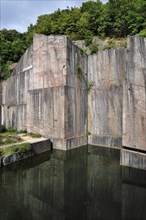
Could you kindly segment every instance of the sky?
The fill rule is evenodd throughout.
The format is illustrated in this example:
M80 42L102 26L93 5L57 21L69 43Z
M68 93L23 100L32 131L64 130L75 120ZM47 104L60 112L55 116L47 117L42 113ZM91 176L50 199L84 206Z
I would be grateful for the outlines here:
M14 29L18 31L19 32L23 32L27 31L27 27L32 23L32 24L36 24L37 18L39 15L48 14L53 12L59 8L64 9L68 7L72 7L76 6L77 7L81 6L83 1L84 2L88 0L38 0L0 0L0 29L6 28L7 29ZM102 2L107 2L107 0L102 0Z

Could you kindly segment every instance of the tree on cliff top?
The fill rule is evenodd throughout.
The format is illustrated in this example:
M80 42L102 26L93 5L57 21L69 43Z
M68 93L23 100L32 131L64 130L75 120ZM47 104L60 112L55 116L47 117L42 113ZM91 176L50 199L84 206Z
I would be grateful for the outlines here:
M8 30L4 29L0 31L1 38L0 49L0 80L4 80L8 78L10 74L10 70L9 65L14 62L18 62L19 59L26 49L32 42L34 32L47 35L54 34L64 34L69 36L73 40L78 40L80 39L85 40L86 45L90 45L92 41L93 36L104 37L109 37L113 38L125 37L128 35L132 35L139 34L146 37L146 0L109 0L105 5L99 0L94 1L90 1L84 2L80 8L73 7L62 10L59 9L53 13L39 16L35 25L30 24L27 31L23 34L19 33L15 30Z

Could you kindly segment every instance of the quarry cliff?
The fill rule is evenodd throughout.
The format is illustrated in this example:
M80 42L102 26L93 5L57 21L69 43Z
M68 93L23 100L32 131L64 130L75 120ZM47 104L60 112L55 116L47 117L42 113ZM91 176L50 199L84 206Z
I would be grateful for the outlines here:
M142 159L146 167L146 159L145 155L146 149L146 38L142 38L137 36L127 38L127 48L111 49L107 49L103 51L99 51L95 54L91 55L87 55L80 50L72 41L65 36L54 36L34 35L33 44L26 51L18 63L11 77L2 83L0 90L1 93L0 98L1 105L0 109L1 115L0 117L1 123L8 127L13 127L19 130L26 130L29 132L39 133L51 139L54 147L65 150L87 144L123 148L125 149L124 154L128 148L134 152L140 151L144 156Z

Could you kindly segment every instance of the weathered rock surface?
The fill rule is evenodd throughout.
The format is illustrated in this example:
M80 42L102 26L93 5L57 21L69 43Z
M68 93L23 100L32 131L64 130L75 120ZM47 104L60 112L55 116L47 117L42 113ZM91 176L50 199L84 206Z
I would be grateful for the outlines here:
M125 58L126 54L126 49L119 49L115 50L111 49L112 50L106 50L98 53L94 55L89 56L88 63L88 83L92 83L91 91L89 92L88 99L88 130L91 134L88 139L90 144L100 145L122 147L122 101L123 79L123 74L126 70L126 62Z
M1 126L2 117L1 119L2 115L2 109L1 111L2 107L2 83L0 81L0 124Z
M76 46L65 36L51 36L35 35L34 37L33 44L25 53L21 58L11 77L3 83L3 97L2 104L3 102L2 115L2 124L4 124L8 127L13 127L19 130L26 130L29 132L39 133L52 139L54 143L54 147L61 149L66 149L77 146L87 144L87 137L86 133L87 127L87 95L85 91L86 89L87 74L88 68L87 55L81 55L80 49Z
M144 151L146 151L146 54L146 39L137 36L133 37L128 37L128 47L124 49L112 49L98 52L97 54L88 56L81 51L78 47L65 36L51 36L35 35L33 43L21 58L12 75L9 79L2 84L2 123L8 127L13 127L19 130L26 130L29 132L39 133L50 138L53 142L54 147L65 150L74 147L87 144L103 145L111 147L121 147L123 146Z
M47 140L43 141L31 143L31 150L24 152L19 152L11 154L11 155L0 157L0 168L1 166L5 166L7 165L18 161L35 155L51 150L51 144L50 140Z
M122 149L121 151L120 160L120 164L125 166L132 167L140 169L146 170L146 154L144 153L137 152L130 150L126 149Z
M128 39L127 58L127 65L126 63L127 68L125 73L125 80L123 88L123 146L125 146L146 151L146 39L143 39L138 37L129 37Z

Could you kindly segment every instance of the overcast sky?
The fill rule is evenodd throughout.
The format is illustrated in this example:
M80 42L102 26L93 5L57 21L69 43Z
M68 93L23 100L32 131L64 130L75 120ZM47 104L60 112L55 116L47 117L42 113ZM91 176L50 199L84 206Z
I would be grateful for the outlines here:
M0 29L6 28L7 29L15 29L20 32L24 32L27 31L27 27L31 24L35 24L38 16L44 14L48 14L58 9L58 8L63 9L68 7L81 6L82 2L87 1L87 0L37 0L0 0ZM102 2L107 2L107 0L102 0Z

